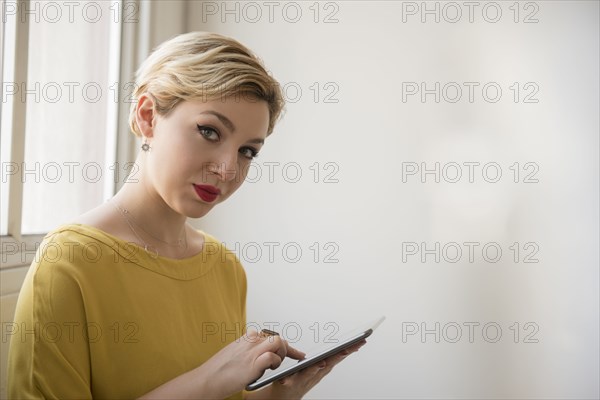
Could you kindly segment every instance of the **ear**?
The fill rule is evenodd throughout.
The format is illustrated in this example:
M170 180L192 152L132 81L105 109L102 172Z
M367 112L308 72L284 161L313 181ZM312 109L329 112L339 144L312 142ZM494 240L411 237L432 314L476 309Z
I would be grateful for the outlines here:
M154 101L151 96L145 93L139 97L136 112L136 122L138 126L140 132L144 137L149 138L153 137L153 131L155 120L155 116Z

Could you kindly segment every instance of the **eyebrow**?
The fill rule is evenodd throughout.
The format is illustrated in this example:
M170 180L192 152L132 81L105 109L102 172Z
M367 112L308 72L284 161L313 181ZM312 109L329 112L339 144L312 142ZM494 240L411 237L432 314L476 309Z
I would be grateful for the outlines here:
M230 131L234 132L235 130L235 126L227 117L220 113L215 111L209 110L207 111L202 112L199 114L208 114L216 116Z
M224 115L216 111L211 110L207 110L207 111L202 112L199 114L208 114L216 116L232 133L235 132L235 125ZM259 138L248 141L248 143L263 144L264 144L264 139Z
M259 138L255 139L253 139L247 142L249 143L260 144L264 144L264 140Z

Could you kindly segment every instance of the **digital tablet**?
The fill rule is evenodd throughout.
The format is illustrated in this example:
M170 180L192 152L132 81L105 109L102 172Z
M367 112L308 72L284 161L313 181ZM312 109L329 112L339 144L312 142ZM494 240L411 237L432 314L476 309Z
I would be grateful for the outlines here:
M370 336L377 327L384 321L385 317L383 316L364 326L347 333L340 338L338 342L334 344L328 344L306 355L304 359L293 363L290 365L284 365L284 363L278 368L274 370L265 372L258 380L247 385L246 390L250 391L258 389L267 385L275 381L300 371L325 359L340 352Z

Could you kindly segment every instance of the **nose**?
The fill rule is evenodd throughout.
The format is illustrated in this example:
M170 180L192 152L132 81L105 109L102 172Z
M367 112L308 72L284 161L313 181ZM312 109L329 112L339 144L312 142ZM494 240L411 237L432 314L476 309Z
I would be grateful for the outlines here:
M220 180L224 182L228 182L236 179L237 175L237 151L233 154L230 152L224 153L217 162L214 162L209 165L209 171L213 172Z

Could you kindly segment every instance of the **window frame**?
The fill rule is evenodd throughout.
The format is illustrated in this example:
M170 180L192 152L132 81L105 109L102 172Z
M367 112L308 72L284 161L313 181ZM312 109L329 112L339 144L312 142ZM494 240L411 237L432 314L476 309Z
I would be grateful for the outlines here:
M135 70L140 61L146 57L150 50L149 39L152 3L141 0L111 0L120 6L120 15L124 15L125 8L134 4L139 13L138 21L134 24L123 23L122 19L111 27L110 42L117 45L118 49L111 57L117 58L109 60L109 77L117 82L122 83L134 77ZM22 235L23 189L24 184L19 174L11 174L8 183L8 201L7 234L0 236L0 270L7 270L29 265L34 260L35 252L47 233ZM124 165L135 158L135 139L130 132L128 123L129 103L122 101L109 106L107 129L108 138L106 147L107 165L115 164ZM27 82L28 65L30 13L19 14L18 10L15 32L15 49L13 82ZM10 161L20 165L24 162L27 102L14 101L12 115L12 130L8 133L11 137ZM115 194L122 184L121 180L106 179L105 193ZM17 10L30 9L31 0L14 0ZM118 98L123 99L125 94L121 83L118 89ZM4 58L4 31L0 34L2 55Z

